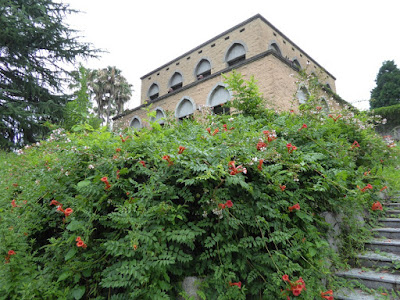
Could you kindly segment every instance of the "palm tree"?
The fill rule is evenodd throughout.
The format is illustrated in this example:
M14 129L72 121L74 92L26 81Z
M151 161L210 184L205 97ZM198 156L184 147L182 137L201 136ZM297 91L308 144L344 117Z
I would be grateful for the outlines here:
M90 86L94 96L97 106L97 111L99 118L106 121L107 126L110 122L110 116L115 113L122 114L124 104L129 100L132 94L132 85L128 83L126 79L121 75L121 71L115 67L108 66L107 68L91 71L88 80Z

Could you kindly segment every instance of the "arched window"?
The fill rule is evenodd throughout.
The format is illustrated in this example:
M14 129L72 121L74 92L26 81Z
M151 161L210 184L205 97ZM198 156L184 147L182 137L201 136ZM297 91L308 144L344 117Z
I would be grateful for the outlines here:
M326 87L329 89L331 89L331 85L330 87L329 83L326 83Z
M296 98L299 100L299 104L304 104L308 100L309 94L308 90L304 87L303 87L299 88L299 89L296 94Z
M301 66L299 62L295 57L292 61L292 65L295 69L300 70L301 70Z
M223 85L219 84L210 92L210 93L207 100L207 105L213 108L213 112L216 114L229 114L229 107L225 107L223 106L226 102L230 100L231 96L229 92Z
M170 91L174 91L179 89L182 88L183 84L183 79L181 74L177 72L175 72L173 76L171 78L169 86L170 86Z
M160 107L158 107L154 110L156 111L156 116L151 118L152 123L153 122L157 121L160 125L163 125L165 122L164 118L166 117L164 110Z
M269 50L273 50L274 51L278 54L281 55L281 51L277 43L275 42L271 42L271 44L269 46Z
M142 123L140 117L136 116L134 116L131 121L130 123L130 127L132 127L136 129L141 129L142 127Z
M238 43L234 43L229 49L226 56L226 61L230 67L231 66L234 65L241 61L245 60L246 56L246 52L245 48L242 44Z
M196 68L196 77L199 81L200 80L207 76L211 75L211 66L210 62L206 59L202 59L199 63Z
M150 87L148 94L149 98L152 100L153 100L159 97L159 88L157 84L153 83Z
M182 119L189 116L193 114L195 109L195 104L193 100L188 97L185 97L181 99L177 105L175 112L175 115L178 119Z

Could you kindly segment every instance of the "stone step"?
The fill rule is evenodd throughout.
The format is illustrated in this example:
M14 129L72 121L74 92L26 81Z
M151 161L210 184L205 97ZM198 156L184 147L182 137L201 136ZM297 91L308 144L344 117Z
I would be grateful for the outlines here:
M360 289L342 289L334 293L334 299L337 300L378 300L376 299L383 300L391 300L397 299L392 297L387 292L388 296L384 296L384 294L378 292L368 293Z
M382 226L387 227L396 228L400 228L400 219L398 218L381 218L383 219L379 219L379 222Z
M394 216L399 217L400 215L400 210L392 209L387 209L385 212L386 216Z
M364 253L357 255L358 262L361 266L369 268L385 268L394 269L394 264L392 263L396 263L400 264L400 255L399 255L392 253L388 253L384 252L378 253L368 251Z
M393 291L400 292L400 275L397 275L372 271L364 271L358 268L354 268L349 270L336 272L336 275L350 280L355 280L361 283L367 287L375 290L382 289L386 290L390 292Z
M400 254L400 240L394 239L373 239L371 240L365 244L365 246L367 250L376 251L386 252L391 253Z
M396 209L396 208L400 209L400 203L396 202L386 202L388 203L383 203L381 204L385 207L390 207Z
M376 237L380 238L393 239L399 239L400 241L400 228L391 228L385 227L383 228L376 228L372 229L372 231Z

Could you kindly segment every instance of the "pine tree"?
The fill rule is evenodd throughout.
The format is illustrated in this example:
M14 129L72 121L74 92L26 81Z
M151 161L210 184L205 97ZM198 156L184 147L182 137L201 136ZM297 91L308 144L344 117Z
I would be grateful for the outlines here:
M63 84L70 75L65 71L69 64L73 64L79 56L84 57L95 56L97 51L89 44L78 41L77 32L64 23L64 17L68 14L76 12L66 4L56 2L52 0L0 0L0 140L0 149L12 149L26 144L35 142L46 134L47 129L44 125L45 122L58 122L62 119L64 107L68 100L63 93Z
M400 70L394 62L393 60L389 61L385 61L379 71L375 80L377 85L371 92L371 96L370 105L372 109L374 108L390 106L400 104Z

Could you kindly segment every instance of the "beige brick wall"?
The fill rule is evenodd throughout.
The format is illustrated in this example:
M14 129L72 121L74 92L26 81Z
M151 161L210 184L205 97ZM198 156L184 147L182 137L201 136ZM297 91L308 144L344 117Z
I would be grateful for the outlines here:
M148 92L151 85L155 82L159 87L159 95L162 96L168 93L169 87L169 81L175 72L179 72L183 77L183 84L184 86L196 81L195 70L199 62L204 58L209 60L212 68L210 72L214 73L219 72L228 66L225 60L226 53L232 44L236 42L240 42L244 44L247 50L246 55L247 59L259 54L268 50L269 45L273 40L277 43L281 51L282 56L291 60L295 58L300 62L302 68L306 69L308 73L317 72L321 69L314 61L286 38L267 24L261 18L256 19L225 34L219 38L210 41L210 42L180 58L173 61L161 69L155 71L142 79L141 92L141 103L143 104L148 98ZM324 79L331 87L335 92L335 80L329 75L326 72L322 71Z
M267 106L278 111L298 110L298 100L294 98L298 88L294 69L284 63L278 58L271 54L260 59L244 65L236 70L243 75L245 79L249 79L253 75L258 82L259 89L267 101ZM223 79L221 75L216 77L202 80L196 85L188 89L179 91L162 100L156 101L152 104L151 110L161 107L165 111L169 111L174 113L180 100L185 97L192 99L196 105L196 109L201 105L206 105L207 98L211 92L218 84L223 84ZM114 128L124 128L129 126L133 118L137 115L142 121L142 125L147 126L146 122L142 119L147 119L145 110L141 109L137 109L115 121ZM338 103L333 102L326 96L328 102L331 110L339 109ZM325 95L321 90L321 97Z
M148 98L148 92L151 85L155 82L159 87L159 98L168 95L169 81L175 72L179 72L183 77L183 89L175 92L161 100L156 100L153 104L151 110L161 107L165 111L175 112L178 103L184 97L188 97L194 101L196 108L200 105L205 105L209 94L217 84L223 82L222 76L211 77L198 81L195 75L195 68L202 59L208 59L211 64L211 73L216 74L228 67L225 59L227 51L236 42L242 43L246 48L246 59L249 59L268 50L271 42L275 42L280 48L282 60L271 54L259 59L238 67L238 71L248 80L252 74L258 82L259 89L267 100L268 107L281 111L293 110L298 111L298 100L293 98L298 88L295 82L297 73L286 61L296 58L308 74L315 73L324 84L328 83L334 92L336 91L334 78L324 70L309 56L275 28L271 27L266 20L260 16L256 16L187 53L154 71L142 78L141 99L142 105ZM142 120L142 125L146 126L144 120L147 112L142 109L135 109L114 121L114 128L124 128L129 126L132 119L136 116ZM322 90L320 97L325 97L331 110L339 109L339 104L327 97ZM186 88L184 87L197 82L193 87Z

